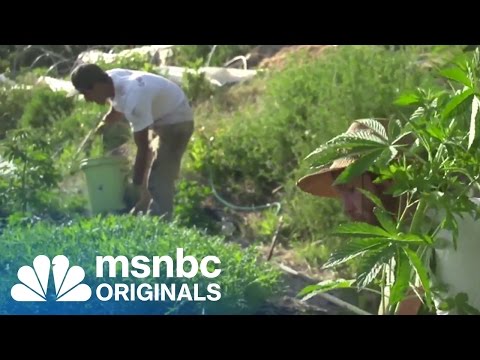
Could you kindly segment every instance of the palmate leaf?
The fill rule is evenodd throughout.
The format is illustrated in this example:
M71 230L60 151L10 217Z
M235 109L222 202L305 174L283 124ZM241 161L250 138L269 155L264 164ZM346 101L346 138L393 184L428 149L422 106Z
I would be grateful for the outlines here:
M342 184L346 184L350 182L355 178L359 176L369 169L373 164L382 154L384 150L382 149L378 149L370 152L364 155L346 168L341 173L335 180L334 185Z
M383 229L377 226L366 223L360 222L351 222L349 223L342 224L337 227L335 233L337 234L360 235L364 235L370 237L382 237L388 239L391 235Z
M387 145L387 141L375 134L370 130L361 130L350 133L345 133L333 139L335 139L343 141L344 139L348 141L348 142L352 141L349 139L362 139L371 142L383 145Z
M395 281L391 289L390 297L389 301L390 305L394 305L403 299L407 290L408 290L409 286L411 271L412 268L408 258L402 250L396 260L395 277Z
M352 149L347 149L344 144L330 144L322 146L318 148L307 156L304 160L310 160L313 166L323 166L336 160L342 157L348 156L354 153L358 153L358 148Z
M357 120L355 121L366 126L374 131L375 131L376 135L380 136L383 140L388 141L389 138L388 138L386 130L382 123L377 120L371 118L367 119L363 119Z
M397 234L396 238L400 241L416 243L425 245L425 244L429 245L433 244L434 241L431 236L426 234L419 235L408 233L410 234Z
M326 280L319 283L315 285L311 285L306 287L300 291L297 296L302 297L307 297L301 300L307 300L317 294L335 289L342 288L348 288L352 286L355 280L335 279L337 280Z
M469 78L466 72L461 69L457 67L451 67L453 68L448 68L441 71L440 75L444 77L458 82L470 88L472 88L472 82Z
M366 153L370 153L371 151L384 149L386 145L383 144L376 141L372 141L367 139L355 138L347 138L344 137L335 139L335 142L330 142L321 146L306 156L304 160L309 160L312 166L323 166L338 159L346 157L356 157L361 158Z
M346 156L346 152L359 152L384 148L388 146L385 140L367 130L362 130L354 133L344 133L335 137L327 142L327 143L319 147L305 157L305 160L315 157L317 162L328 163L328 160L332 161L342 156Z
M430 283L428 273L426 269L418 255L412 250L406 247L403 250L407 256L409 260L411 265L414 269L421 282L425 295L427 303L430 307L432 304L432 297Z
M383 228L389 233L395 236L397 235L397 231L396 226L389 214L384 210L380 208L374 208L374 213L377 219Z
M468 89L453 97L448 103L443 110L442 114L443 118L447 118L453 110L454 110L459 106L465 101L471 97L474 93L472 89Z
M339 138L335 138L335 141L330 141L323 145L319 147L305 157L305 160L310 158L314 156L322 156L322 152L330 152L334 150L348 149L357 150L369 150L378 148L381 143L365 139L348 138L343 136Z
M361 288L364 288L371 284L373 280L377 277L382 268L393 256L395 251L395 247L385 244L384 246L377 248L373 250L369 251L363 255L358 267L357 286Z
M388 124L388 138L391 139L397 139L400 135L402 131L402 124L400 120L396 119L397 120L391 120Z
M412 93L406 93L397 98L394 102L395 105L404 106L410 105L417 104L420 102L420 96L419 98L418 94Z
M426 132L431 136L443 142L445 139L446 134L445 133L445 129L437 124L429 124L426 129Z
M411 122L418 119L423 117L425 114L425 109L424 107L420 107L416 109L410 117L410 122Z
M395 146L391 146L382 151L382 152L378 158L376 160L374 164L380 168L386 168L393 159L398 155L398 151Z
M386 228L394 230L390 232L380 227L366 223L360 222L350 222L338 226L335 232L338 235L351 235L352 237L375 238L380 242L391 242L408 243L411 245L424 245L432 240L427 236L420 236L413 234L408 234L398 233L393 229L395 225L393 223L389 224L386 223ZM382 217L382 221L388 222L387 217Z
M382 238L363 238L355 239L343 246L337 251L331 255L327 262L324 264L323 268L328 268L335 267L363 254L367 251L369 251L385 246L385 242L380 239Z

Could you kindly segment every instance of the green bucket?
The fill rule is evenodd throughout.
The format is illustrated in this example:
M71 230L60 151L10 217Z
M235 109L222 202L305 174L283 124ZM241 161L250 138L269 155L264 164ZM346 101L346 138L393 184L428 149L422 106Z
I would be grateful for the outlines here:
M85 175L88 192L89 203L92 214L115 212L119 212L125 209L126 205L124 200L128 171L128 160L123 157L112 157L106 157L83 160L80 166Z

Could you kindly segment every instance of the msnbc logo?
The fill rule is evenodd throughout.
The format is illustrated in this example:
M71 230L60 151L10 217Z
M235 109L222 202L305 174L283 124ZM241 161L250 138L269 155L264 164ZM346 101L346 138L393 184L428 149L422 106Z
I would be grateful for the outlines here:
M90 287L85 284L81 284L85 277L85 271L79 266L69 267L70 263L67 257L63 255L55 256L52 261L45 255L38 255L33 262L33 267L29 266L22 266L18 271L17 277L20 283L13 286L11 290L11 295L14 300L23 302L28 301L47 301L47 291L50 274L50 270L52 269L56 295L56 301L76 301L81 302L89 300L92 294Z

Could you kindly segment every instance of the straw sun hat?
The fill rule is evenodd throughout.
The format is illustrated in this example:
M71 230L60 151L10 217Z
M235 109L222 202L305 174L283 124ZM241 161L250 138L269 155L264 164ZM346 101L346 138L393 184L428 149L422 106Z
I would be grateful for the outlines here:
M303 191L310 194L321 197L327 197L332 198L339 197L339 193L335 189L333 185L335 179L332 173L340 172L350 165L355 162L356 158L351 157L337 159L333 162L330 167L324 168L316 172L305 176L298 180L296 185ZM374 131L356 120L350 126L345 134L357 132L363 130L370 130L374 134ZM387 119L375 119L383 123Z

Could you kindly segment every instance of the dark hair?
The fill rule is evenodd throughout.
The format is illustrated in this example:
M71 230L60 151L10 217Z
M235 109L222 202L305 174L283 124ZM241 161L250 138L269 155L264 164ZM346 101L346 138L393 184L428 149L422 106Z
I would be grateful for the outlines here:
M91 89L95 83L101 82L105 83L110 81L110 77L102 68L95 64L81 64L74 69L71 74L71 81L73 85L78 91L82 91Z

